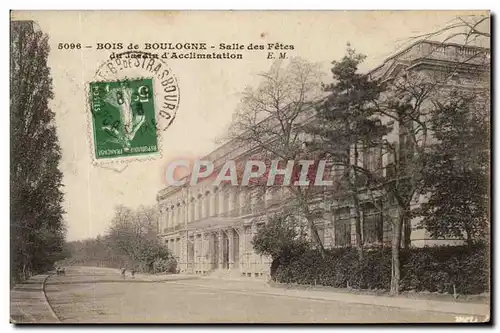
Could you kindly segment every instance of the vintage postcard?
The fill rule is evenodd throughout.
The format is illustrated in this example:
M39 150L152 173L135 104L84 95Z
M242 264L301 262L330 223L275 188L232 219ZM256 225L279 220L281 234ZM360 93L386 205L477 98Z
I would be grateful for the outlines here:
M10 274L10 323L350 323L490 323L490 72L490 11L12 11L10 21Z

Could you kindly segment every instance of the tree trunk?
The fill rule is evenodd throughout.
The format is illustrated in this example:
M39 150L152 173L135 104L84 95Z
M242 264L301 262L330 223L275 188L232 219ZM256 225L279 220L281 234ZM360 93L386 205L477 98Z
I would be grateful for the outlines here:
M276 274L277 270L281 263L281 262L280 258L274 258L271 264L270 271L271 279L274 281L276 281Z
M364 252L363 249L362 228L361 221L361 212L359 200L358 190L358 186L357 182L358 182L357 172L356 168L352 168L352 175L353 179L349 182L351 187L352 197L355 213L355 222L356 244L358 252L358 257L359 261L362 261ZM357 146L355 143L354 148L354 163L356 166L359 156Z
M465 228L466 236L466 243L468 248L471 249L473 244L473 241L470 230L467 228Z
M300 191L298 193L299 202L302 212L304 215L307 221L308 226L310 229L312 233L312 238L314 242L318 247L320 254L323 259L325 258L325 250L322 242L319 236L316 226L314 222L314 218L311 213L309 209L309 204L303 200L303 197Z
M403 212L403 225L402 223L403 229L403 248L408 249L411 245L411 219L409 218L410 214L409 215L410 210L409 205L408 205L404 207Z
M391 283L390 294L395 295L399 294L400 288L400 278L401 274L400 267L400 254L402 227L404 219L404 216L400 213L393 226L392 239L392 245L391 252L392 256L391 265Z
M325 258L325 250L322 242L320 238L315 224L313 218L309 215L307 215L306 218L307 219L309 228L311 229L313 240L318 247L320 254L323 259Z
M358 195L356 190L353 196L353 200L355 212L355 224L356 240L356 244L358 252L358 257L359 261L362 261L364 252L363 245L362 233L360 208L359 199Z

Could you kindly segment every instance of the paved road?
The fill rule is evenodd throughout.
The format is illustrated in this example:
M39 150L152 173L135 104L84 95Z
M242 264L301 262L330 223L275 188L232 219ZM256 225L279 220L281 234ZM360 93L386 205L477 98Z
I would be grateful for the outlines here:
M271 288L262 283L238 281L229 281L202 279L184 279L170 275L170 281L148 281L141 275L134 280L128 279L122 280L114 269L74 267L67 269L66 276L53 276L48 279L46 286L46 293L51 305L62 322L95 323L254 323L331 323L430 322L455 322L455 315L451 314L330 301L265 294Z

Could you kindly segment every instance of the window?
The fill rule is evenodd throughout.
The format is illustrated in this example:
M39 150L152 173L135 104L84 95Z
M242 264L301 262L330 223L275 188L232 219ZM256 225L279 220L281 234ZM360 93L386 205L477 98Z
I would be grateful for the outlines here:
M188 263L193 263L194 261L194 237L192 236L190 237L189 238L187 244L187 249Z
M230 216L236 216L239 214L237 213L239 210L239 204L238 206L239 200L238 201L239 195L239 193L234 189L230 189L231 193L229 197L229 198L231 201L231 209Z
M387 156L387 160L386 173L385 177L386 177L389 179L391 179L395 177L396 175L395 162L395 158L394 153L390 152Z
M195 215L196 207L196 203L194 197L191 197L191 203L189 208L190 210L190 221L195 221L196 219Z
M209 192L205 192L205 194L203 197L203 202L204 208L203 217L209 217L210 215L210 194Z
M345 207L336 210L335 213L334 227L335 231L335 246L347 246L351 245L351 234L350 215L350 211L349 207Z
M198 220L203 218L203 209L202 211L203 205L203 199L202 195L198 195L197 199L196 200L196 205L197 213L196 211L197 219Z
M406 123L400 122L399 142L400 144L399 150L400 154L400 160L399 158L400 165L404 167L406 165L411 162L415 149L413 140L412 139L411 134L413 130L413 123L410 121L404 122Z
M218 215L219 205L219 192L214 190L212 194L214 197L214 210L213 214L214 216Z
M383 230L382 215L374 205L370 203L363 205L362 213L363 221L363 239L365 245L377 243L381 243L383 239Z
M225 215L223 216L227 216L228 211L229 213L229 195L227 191L227 187L226 189L222 189L223 191L221 199L222 201L222 211L219 213L223 214L227 214Z
M363 167L367 170L371 172L376 174L380 172L382 168L382 151L381 147L373 147L369 148L365 148L362 155L363 161Z
M332 168L332 177L335 183L336 182L340 182L345 175L343 174L345 173L344 166L342 165L334 165Z
M245 226L244 229L244 251L250 251L252 248L253 247L251 243L252 239L252 233L251 226Z
M324 224L317 224L316 227L319 238L322 244L324 245L325 233L325 228Z

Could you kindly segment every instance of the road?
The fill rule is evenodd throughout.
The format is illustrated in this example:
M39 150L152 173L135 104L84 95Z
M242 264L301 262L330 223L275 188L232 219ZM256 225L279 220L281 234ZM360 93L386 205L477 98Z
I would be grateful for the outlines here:
M50 304L61 321L71 323L379 323L432 322L455 322L455 314L444 313L333 301L266 294L272 288L263 283L247 281L228 281L170 276L168 281L147 281L141 274L133 280L129 278L123 280L117 271L104 268L71 267L67 269L66 276L52 276L47 281L45 291Z

